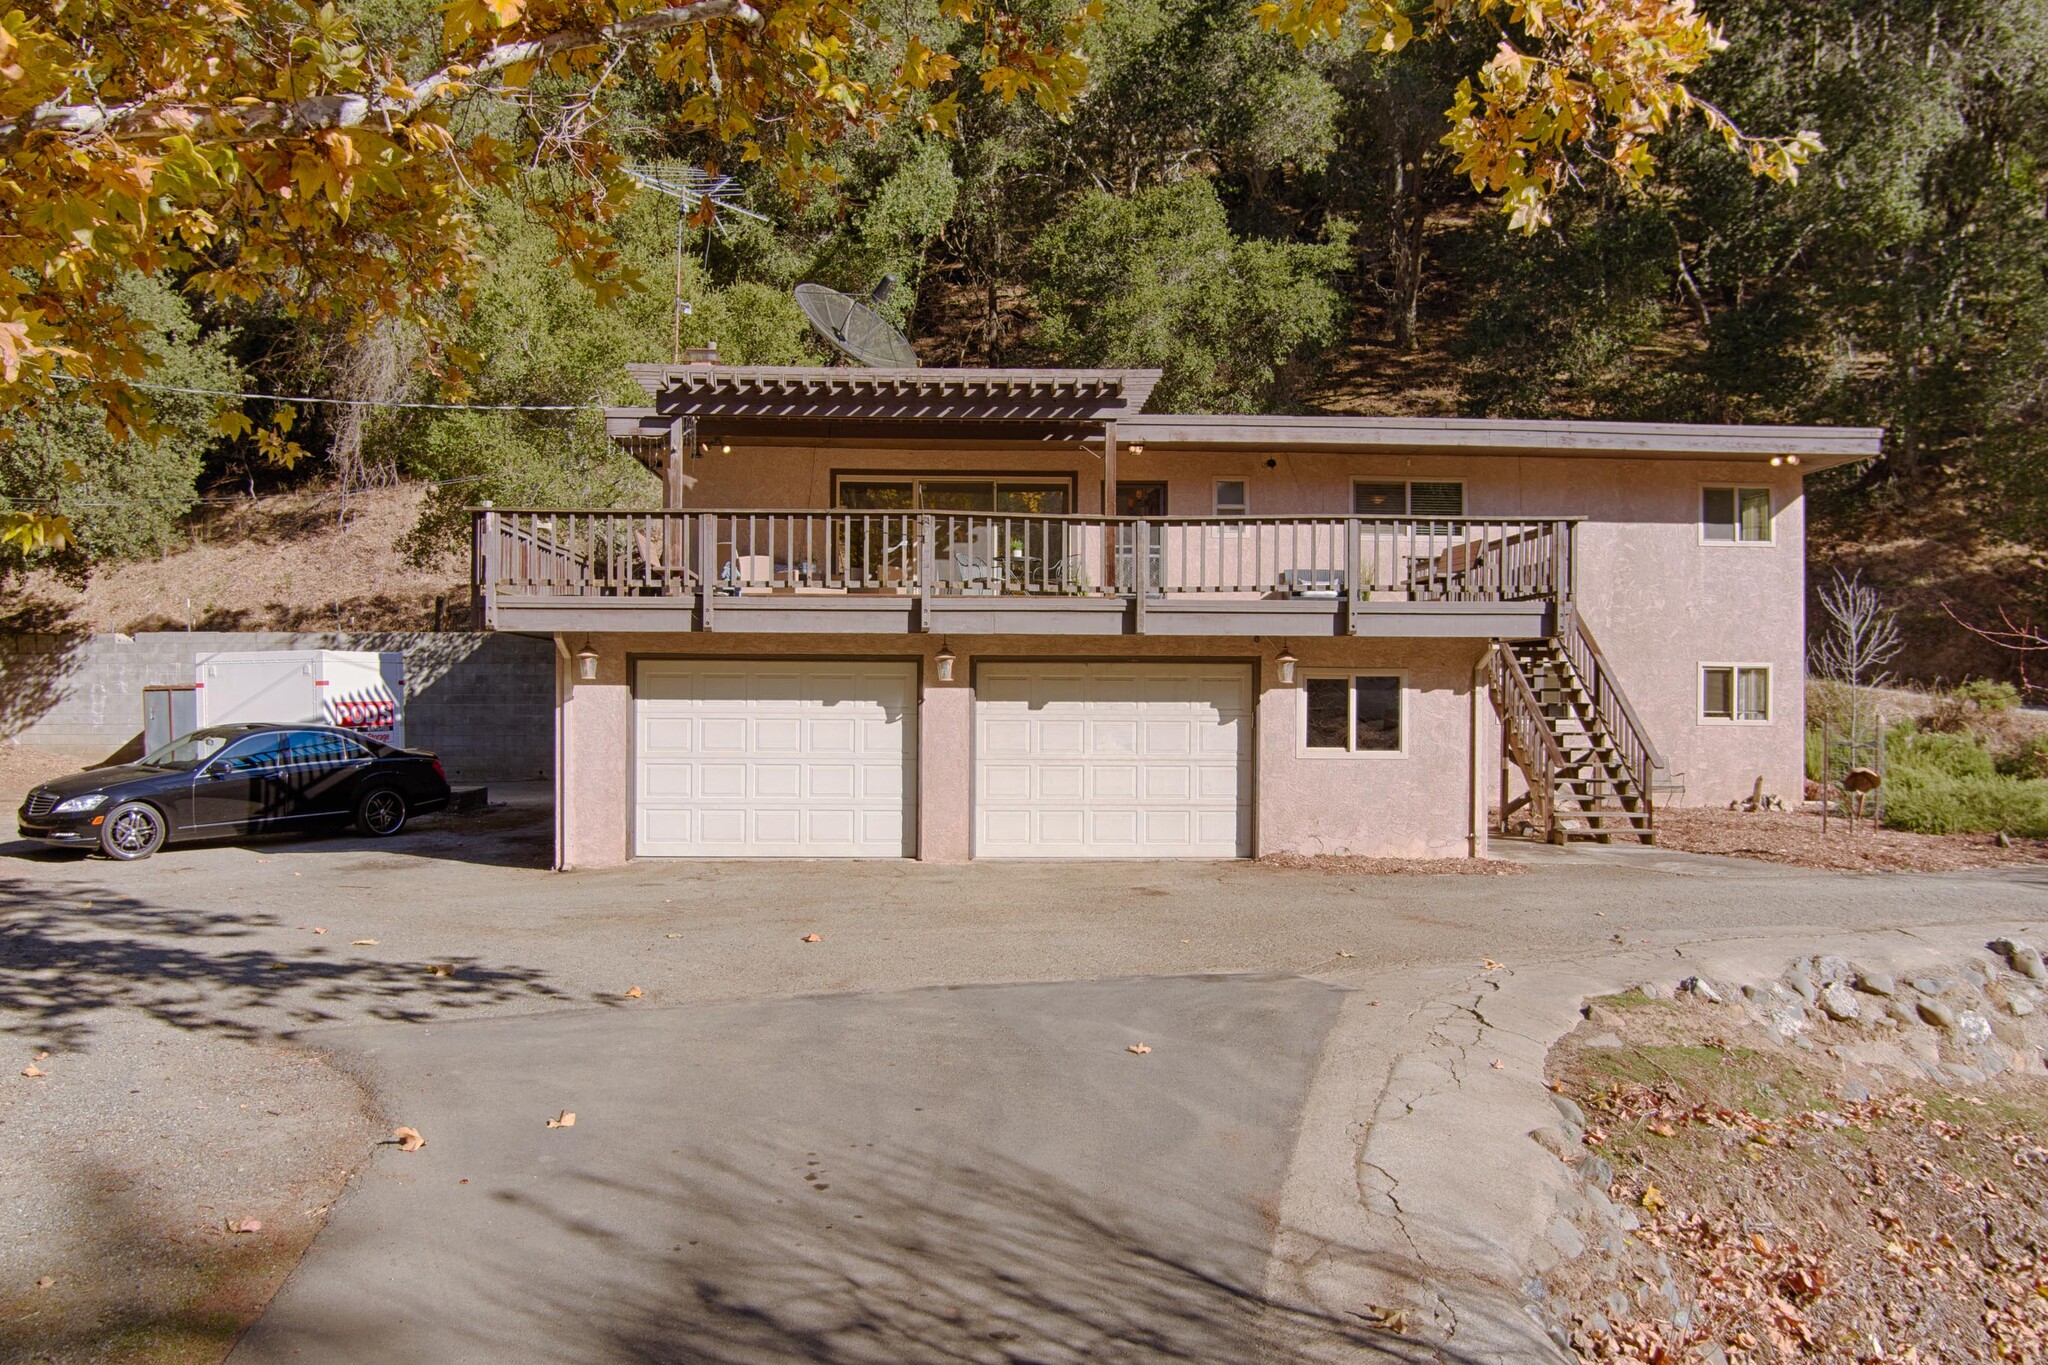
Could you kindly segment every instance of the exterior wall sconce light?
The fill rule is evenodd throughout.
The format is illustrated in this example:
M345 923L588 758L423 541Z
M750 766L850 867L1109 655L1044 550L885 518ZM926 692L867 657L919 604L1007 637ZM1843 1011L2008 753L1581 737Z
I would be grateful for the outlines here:
M1293 685L1295 681L1296 658L1289 649L1283 647L1283 652L1276 658L1279 680L1282 685Z
M1800 456L1795 455L1773 456L1770 461L1771 467L1779 467L1785 465L1798 466L1801 462Z
M584 645L574 656L577 667L577 677L582 681L594 681L598 675L599 656L587 636Z
M943 682L953 682L956 658L950 647L942 643L941 651L935 656L938 681Z

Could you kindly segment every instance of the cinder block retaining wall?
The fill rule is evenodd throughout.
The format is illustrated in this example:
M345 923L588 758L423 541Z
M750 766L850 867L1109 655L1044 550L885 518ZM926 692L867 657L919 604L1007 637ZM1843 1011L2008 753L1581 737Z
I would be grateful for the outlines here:
M115 753L142 733L144 686L192 682L195 657L201 653L289 649L402 650L408 661L407 743L439 753L452 778L464 781L508 781L547 778L552 770L553 643L547 639L459 632L311 633L153 632L144 634L0 634L0 743Z

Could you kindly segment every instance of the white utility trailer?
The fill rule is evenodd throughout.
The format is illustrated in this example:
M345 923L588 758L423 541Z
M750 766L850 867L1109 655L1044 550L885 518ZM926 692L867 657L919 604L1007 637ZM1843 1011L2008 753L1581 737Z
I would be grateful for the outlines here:
M212 653L198 656L195 666L196 722L199 727L244 722L330 725L353 730L395 746L404 746L405 659L401 652L304 650Z

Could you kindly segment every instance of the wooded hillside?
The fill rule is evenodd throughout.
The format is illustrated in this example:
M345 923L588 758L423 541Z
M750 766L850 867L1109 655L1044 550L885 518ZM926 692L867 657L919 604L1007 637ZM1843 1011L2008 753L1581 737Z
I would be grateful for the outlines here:
M646 504L653 482L604 442L592 405L634 397L622 366L714 342L735 363L821 361L788 292L805 279L865 293L886 273L902 282L886 305L929 364L1161 365L1158 405L1192 411L1347 411L1883 425L1886 454L1876 465L1814 479L1814 568L1858 567L1904 610L1915 641L1898 671L1922 679L2010 673L2011 661L1957 627L1946 612L2048 619L2048 576L2038 553L2048 499L2048 0L1721 0L1707 8L1728 46L1686 79L1713 118L1675 122L1647 148L1595 127L1534 214L1474 186L1470 147L1445 145L1476 71L1502 77L1494 21L1440 27L1402 47L1354 26L1298 44L1242 0L1111 0L1069 26L1086 78L1063 100L1004 100L1001 81L955 81L942 117L900 117L809 148L802 177L733 155L731 137L683 111L657 72L620 67L602 126L618 155L714 164L735 175L758 222L732 214L679 222L675 203L610 181L602 288L564 253L562 229L515 174L481 186L465 230L484 267L416 320L297 308L274 291L209 292L176 267L127 276L121 299L160 362L145 384L357 400L362 406L240 402L248 422L221 421L208 399L160 393L155 441L113 425L99 389L17 412L0 450L4 506L61 510L76 535L69 547L0 546L0 565L70 573L166 550L201 496L412 481L432 484L404 546L422 564L458 543L469 503ZM1752 161L1784 143L1726 145L1728 128L1774 139L1810 129L1822 144L1793 183L1752 174ZM445 16L414 0L379 0L355 17L370 41L438 32ZM983 30L941 5L929 17L966 73L997 71ZM369 406L449 401L583 410L507 412ZM1634 174L1595 173L1620 156Z

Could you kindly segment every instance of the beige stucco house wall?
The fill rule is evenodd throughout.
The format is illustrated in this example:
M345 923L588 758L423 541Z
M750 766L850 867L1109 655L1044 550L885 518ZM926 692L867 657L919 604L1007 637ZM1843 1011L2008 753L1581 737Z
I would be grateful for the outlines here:
M1457 858L1484 850L1484 796L1494 775L1474 676L1486 647L1470 641L1206 639L1124 641L1087 637L898 639L710 635L600 635L587 641L598 656L596 679L576 679L569 657L586 642L580 637L561 639L557 675L558 864L565 868L607 867L629 859L633 825L633 667L639 660L677 658L849 657L917 660L921 675L917 752L917 849L923 861L962 862L973 856L973 663L1000 660L1240 661L1254 674L1254 852ZM1301 680L1320 671L1401 674L1406 742L1401 753L1314 752L1301 745ZM933 659L943 646L957 657L954 682L940 682ZM1281 684L1277 661L1284 647L1298 659L1296 684Z

